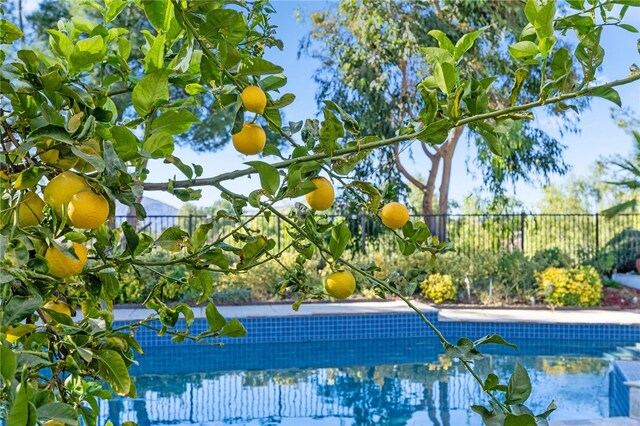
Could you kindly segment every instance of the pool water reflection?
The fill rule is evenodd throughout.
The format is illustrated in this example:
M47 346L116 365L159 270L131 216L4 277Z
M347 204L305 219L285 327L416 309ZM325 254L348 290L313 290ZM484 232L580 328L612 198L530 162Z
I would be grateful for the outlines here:
M473 404L483 404L485 399L480 389L462 366L439 354L439 344L432 339L414 340L393 340L261 345L231 345L220 348L202 346L153 348L139 360L141 365L133 369L139 399L115 399L101 405L101 418L117 425L130 419L142 425L179 424L304 425L430 425L444 426L481 425L480 418L468 408ZM507 379L517 360L529 370L534 390L529 405L537 412L542 412L554 396L559 407L552 420L608 416L608 361L601 355L616 348L615 342L597 345L587 342L534 342L516 351L499 348L476 364L481 377L493 372Z

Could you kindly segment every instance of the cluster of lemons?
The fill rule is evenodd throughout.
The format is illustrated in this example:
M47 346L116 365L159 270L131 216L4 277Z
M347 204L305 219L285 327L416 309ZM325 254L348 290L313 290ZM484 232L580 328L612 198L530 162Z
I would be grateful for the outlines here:
M263 128L254 122L245 122L239 132L232 135L232 142L235 149L239 152L246 155L254 155L260 153L264 148L266 144L266 134ZM267 104L267 98L265 92L257 86L248 86L241 92L241 98L243 106L247 111L259 114L263 114Z
M44 218L44 208L47 203L54 210L57 217L61 218L66 214L70 224L79 229L96 229L106 222L109 212L109 204L106 198L102 195L95 193L84 177L70 171L63 171L50 180L43 190L43 198L32 190L28 191L20 189L21 193L21 199L16 210L16 220L19 226L26 227L38 225ZM47 248L44 255L49 267L49 273L58 278L64 278L80 274L88 260L88 251L84 245L73 241L72 246L76 257L71 257L53 245ZM22 324L15 326L9 326L6 335L6 340L10 343L14 343L23 336L33 331L36 326L32 324ZM71 316L72 312L70 306L60 300L52 300L43 305L44 309ZM47 323L50 319L45 312L43 320Z
M66 214L71 225L79 229L95 229L101 226L107 220L109 213L109 204L106 198L102 195L95 193L83 177L71 171L64 171L52 178L43 191L44 200L35 191L24 192L17 208L16 217L18 225L22 227L34 226L40 223L44 218L44 210L45 204L50 205L60 219ZM72 242L73 248L77 259L70 257L54 246L49 247L46 251L44 256L48 263L50 274L59 278L63 278L79 274L82 270L87 261L88 251L81 243Z
M335 191L330 181L322 176L311 180L317 188L306 194L305 198L309 206L315 210L321 211L328 210L333 204L335 196ZM328 275L325 280L325 289L329 295L337 299L344 299L349 297L355 292L356 284L355 276L349 271L338 271ZM409 220L409 213L407 208L403 204L396 202L390 202L383 207L380 212L380 216L384 225L392 229L398 229L403 227Z
M235 149L239 152L246 155L254 155L259 153L263 150L266 143L266 134L262 127L254 122L245 122L241 130L232 136L232 142ZM330 181L322 176L312 179L316 189L306 194L305 198L311 208L318 211L328 210L333 204L335 197L335 191ZM337 299L344 299L355 293L356 281L352 273L348 271L340 271L329 274L325 280L325 289L329 295ZM392 229L402 228L409 220L409 211L402 203L392 202L385 205L380 212L380 216L384 225ZM248 111L258 114L263 114L267 104L267 97L263 90L259 87L251 85L245 88L241 94L241 100L244 108Z
M38 152L42 162L67 170L59 174L50 181L43 190L44 200L34 192L24 192L17 210L17 223L23 227L36 225L44 219L44 204L49 204L60 218L66 213L69 221L74 227L82 229L96 229L108 219L109 205L105 197L94 192L83 177L68 170L73 167L78 168L78 158L62 154L57 149L49 149ZM49 247L45 254L51 275L62 278L79 274L87 261L87 249L81 244L74 242L73 247L77 259L68 256L55 247ZM246 155L255 155L262 151L266 143L266 134L261 126L253 122L245 122L241 130L232 136L233 147L239 152ZM333 204L335 197L335 191L330 181L322 176L311 180L317 188L306 195L306 201L311 208L318 211L328 210ZM356 282L352 273L348 271L340 271L329 274L325 281L325 289L333 298L344 299L353 294ZM405 206L397 202L387 203L381 210L380 216L384 225L392 229L399 229L409 221L409 213ZM248 111L263 115L267 103L266 93L258 86L248 86L241 93L242 106ZM91 165L81 164L81 172ZM65 304L61 309L68 308Z

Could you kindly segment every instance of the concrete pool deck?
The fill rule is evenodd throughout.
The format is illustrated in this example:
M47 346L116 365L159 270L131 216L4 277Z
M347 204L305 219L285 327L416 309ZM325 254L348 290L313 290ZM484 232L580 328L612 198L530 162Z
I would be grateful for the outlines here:
M624 325L640 325L640 310L571 309L561 310L540 309L452 308L438 308L419 302L414 302L417 307L424 312L437 313L439 322L476 322L509 323L566 324L601 324ZM262 318L375 314L409 313L413 310L401 301L357 302L311 303L303 304L297 312L292 309L291 304L268 304L237 306L218 306L220 313L227 318ZM116 307L114 311L115 321L135 321L147 318L153 311L143 308ZM205 318L204 307L193 307L195 318Z
M573 420L565 421L551 422L551 426L640 426L640 419L635 419L627 417L612 417L610 418L587 419L579 420Z

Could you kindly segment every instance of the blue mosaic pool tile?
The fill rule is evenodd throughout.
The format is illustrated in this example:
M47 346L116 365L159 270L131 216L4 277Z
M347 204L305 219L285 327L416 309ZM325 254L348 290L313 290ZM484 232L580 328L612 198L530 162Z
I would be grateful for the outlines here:
M394 313L392 314L372 314L329 316L282 317L260 318L246 318L241 320L247 331L247 335L242 338L230 338L226 337L213 341L228 344L241 344L346 340L359 340L401 338L435 337L433 333L415 313ZM572 324L497 323L449 322L438 322L436 313L430 312L425 315L444 335L447 339L454 341L463 336L474 339L490 334L498 334L508 340L534 339L539 340L584 340L599 341L615 339L626 342L640 342L640 325ZM157 332L144 328L136 330L136 336L143 347L171 345L170 336L157 336ZM192 335L207 330L206 319L197 319L192 326ZM182 320L177 325L178 330L185 328ZM180 344L195 344L189 340ZM127 324L119 321L116 326ZM155 327L161 326L156 322Z
M609 372L609 405L610 411L609 415L612 417L628 417L630 409L629 404L629 387L624 384L626 382L640 380L640 361L630 361L620 360L614 362Z

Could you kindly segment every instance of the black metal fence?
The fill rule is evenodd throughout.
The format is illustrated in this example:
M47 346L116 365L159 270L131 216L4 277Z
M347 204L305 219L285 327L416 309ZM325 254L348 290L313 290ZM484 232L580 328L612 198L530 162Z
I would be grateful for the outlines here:
M426 221L433 234L444 240L453 242L457 251L470 256L481 251L520 250L530 257L541 250L558 248L579 262L600 253L623 250L629 253L640 254L640 214L622 214L610 219L598 214L518 214L456 214L412 217L413 221ZM328 221L347 221L352 233L352 250L364 253L391 250L395 245L395 236L372 215L357 215L343 216L324 216ZM176 226L191 233L201 224L211 221L211 217L196 215L177 216L149 216L143 221L137 223L137 230L157 236L169 227ZM276 240L279 249L292 241L280 218L258 216L248 226ZM214 239L230 230L233 222L215 224L211 238ZM130 222L135 218L117 216L115 222L116 227L126 220Z

